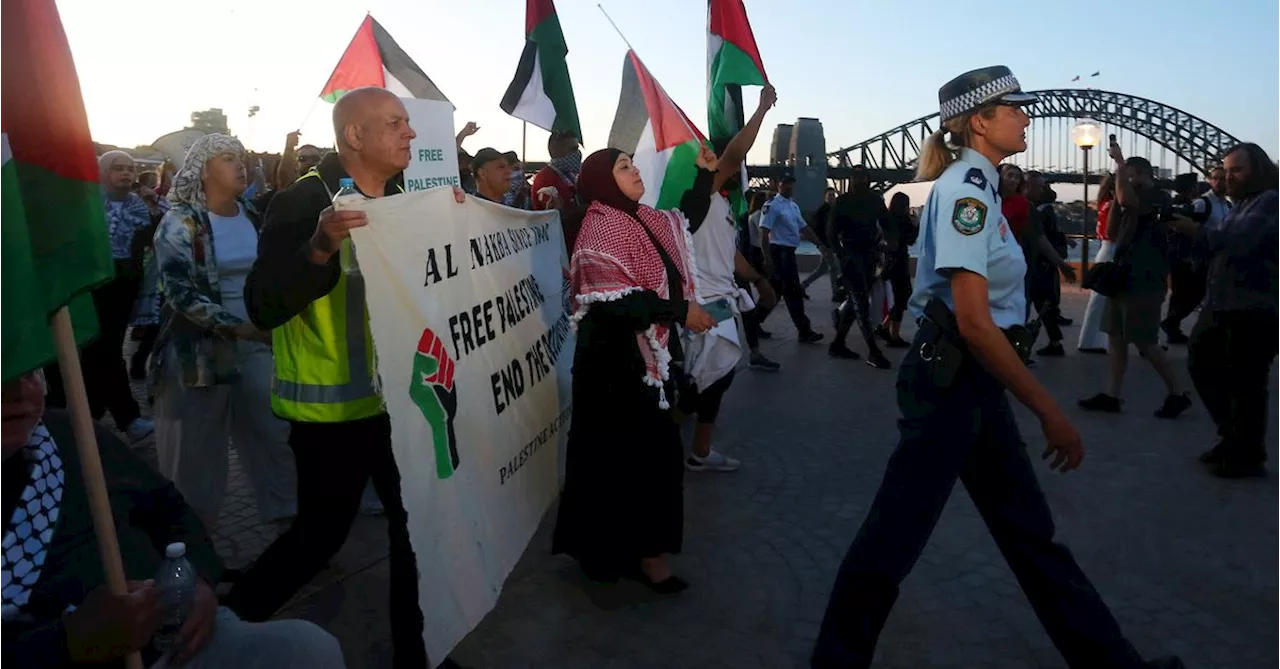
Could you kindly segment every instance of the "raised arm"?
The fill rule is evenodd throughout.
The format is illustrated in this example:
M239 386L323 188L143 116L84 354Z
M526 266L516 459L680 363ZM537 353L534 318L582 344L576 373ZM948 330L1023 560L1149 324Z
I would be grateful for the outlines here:
M712 188L715 173L707 167L705 158L700 155L694 182L690 188L683 194L678 208L684 215L688 222L690 234L696 233L706 219L710 206L712 196L715 191ZM704 153L711 153L704 148Z
M1109 154L1115 162L1115 176L1114 181L1115 201L1118 206L1126 208L1140 206L1137 194L1126 174L1125 160L1121 149L1118 143L1112 142L1109 148Z
M713 188L717 192L729 181L740 174L740 169L749 151L756 141L765 115L776 103L776 91L771 84L766 84L762 89L758 106L753 115L729 143L720 157Z
M275 175L276 179L275 184L276 189L282 189L293 183L298 178L296 160L296 149L300 134L297 130L287 134L285 149L277 166Z

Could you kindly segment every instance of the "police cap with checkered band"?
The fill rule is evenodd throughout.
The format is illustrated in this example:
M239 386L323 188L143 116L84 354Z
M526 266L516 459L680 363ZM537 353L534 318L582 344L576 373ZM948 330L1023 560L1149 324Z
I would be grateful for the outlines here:
M1038 97L1032 94L1023 92L1018 81L1008 67L999 65L977 69L957 76L939 89L940 116L943 123L955 118L974 111L987 104L995 102L1013 105L1026 105L1038 101Z

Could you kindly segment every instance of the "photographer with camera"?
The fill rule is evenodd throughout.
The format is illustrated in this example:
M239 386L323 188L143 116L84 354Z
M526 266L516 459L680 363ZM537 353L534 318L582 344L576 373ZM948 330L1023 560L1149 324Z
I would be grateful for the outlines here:
M1107 303L1103 316L1102 331L1108 334L1109 384L1106 391L1079 401L1079 406L1085 410L1120 413L1122 403L1120 396L1128 359L1128 345L1134 345L1165 382L1168 394L1163 404L1155 413L1156 417L1170 419L1175 418L1191 406L1190 396L1180 387L1176 374L1158 343L1159 323L1169 265L1167 254L1168 234L1171 226L1192 231L1199 226L1184 217L1171 217L1163 215L1170 210L1170 197L1156 186L1151 163L1142 157L1125 158L1113 135L1109 152L1116 164L1115 203L1110 212L1109 231L1116 241L1117 249L1114 261L1126 275L1124 286Z
M1170 297L1165 319L1161 325L1169 344L1186 344L1190 340L1181 330L1181 323L1198 308L1205 297L1208 267L1207 258L1199 235L1189 235L1175 228L1170 235ZM1224 171L1219 167L1209 171L1210 191L1201 197L1198 192L1198 183L1193 173L1179 175L1175 181L1175 198L1169 217L1176 215L1189 219L1199 226L1213 225L1222 222L1231 206L1224 197L1226 181Z
M1277 194L1277 166L1260 146L1246 142L1231 149L1224 156L1223 180L1234 204L1223 220L1206 224L1202 238L1208 270L1207 295L1192 334L1188 358L1189 370L1194 384L1218 430L1219 440L1214 448L1200 456L1200 461L1211 466L1211 473L1222 478L1266 477L1266 472L1269 393L1271 367L1277 352Z

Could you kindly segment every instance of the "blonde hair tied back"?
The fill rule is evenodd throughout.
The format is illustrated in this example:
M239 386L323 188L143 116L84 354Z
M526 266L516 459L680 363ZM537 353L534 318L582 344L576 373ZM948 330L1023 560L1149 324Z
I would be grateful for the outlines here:
M916 181L934 181L954 162L959 158L960 149L968 145L968 122L971 114L965 114L949 120L927 138L921 150L917 165Z

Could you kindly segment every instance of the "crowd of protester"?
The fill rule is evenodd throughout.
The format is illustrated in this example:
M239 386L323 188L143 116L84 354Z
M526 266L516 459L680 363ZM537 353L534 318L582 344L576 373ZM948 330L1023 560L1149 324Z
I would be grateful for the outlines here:
M113 433L98 434L132 592L113 596L103 586L96 553L82 491L58 369L30 374L4 387L5 515L11 517L40 453L56 449L66 473L60 528L37 547L46 573L18 599L5 589L5 654L26 667L118 658L137 650L155 662L156 594L147 582L166 542L184 540L203 581L177 657L197 666L230 666L250 652L281 668L342 666L333 637L306 622L266 622L334 556L371 493L387 516L391 550L390 602L396 666L426 666L416 574L387 416L370 380L371 340L347 341L347 322L363 318L363 287L348 232L364 223L364 213L329 208L340 179L350 178L367 198L399 194L412 131L400 101L381 89L362 89L341 97L333 112L337 149L327 152L290 133L277 168L251 178L248 154L237 139L213 133L196 141L180 166L139 173L129 153L111 150L100 157L101 186L117 277L92 293L102 335L81 353L91 412L134 444L155 432L160 472L150 469ZM457 135L460 202L467 195L509 208L561 211L577 322L572 419L553 551L573 557L594 580L634 579L662 595L689 588L665 558L683 547L683 472L732 472L742 465L712 440L721 404L740 366L774 373L782 367L760 351L764 320L781 298L801 344L824 340L806 315L806 288L828 275L834 300L832 358L860 358L844 340L856 323L872 368L892 367L882 348L908 347L901 325L912 290L911 255L920 227L903 192L886 201L857 167L848 194L829 189L809 217L793 198L794 178L781 178L769 192L745 190L740 169L775 98L768 86L755 113L737 136L713 138L698 157L692 186L675 210L659 211L640 203L646 188L628 154L608 148L584 157L577 136L553 132L546 146L551 159L530 181L518 154L486 146L470 154L461 145L480 130L471 122ZM1182 181L1176 202L1156 186L1149 162L1111 151L1117 166L1098 196L1098 262L1123 262L1128 278L1118 294L1090 297L1077 348L1109 356L1106 390L1079 403L1084 409L1118 412L1131 344L1165 381L1167 396L1155 415L1174 419L1192 405L1162 344L1190 344L1190 377L1221 438L1201 459L1220 477L1264 475L1268 369L1276 354L1276 164L1250 143L1232 150L1209 173L1209 193ZM1028 327L1049 337L1039 356L1065 356L1060 281L1076 279L1044 176L1002 164L998 186L1003 214L1025 256ZM233 445L250 482L262 521L280 522L285 531L246 571L226 574L210 540L226 495L229 450ZM803 240L818 247L822 264L802 281L796 253ZM691 450L683 446L682 425L693 419ZM212 589L232 580L221 609ZM1198 308L1200 314L1188 338L1180 327Z

